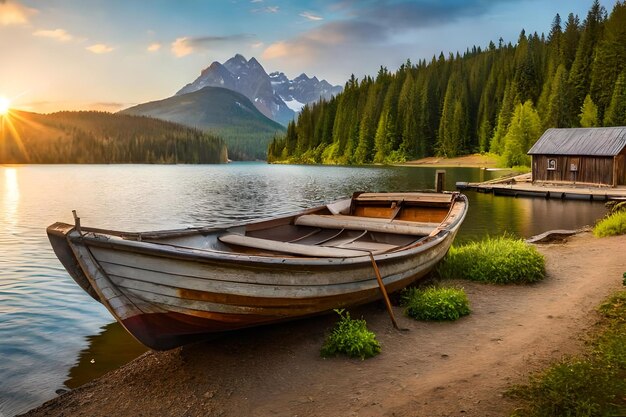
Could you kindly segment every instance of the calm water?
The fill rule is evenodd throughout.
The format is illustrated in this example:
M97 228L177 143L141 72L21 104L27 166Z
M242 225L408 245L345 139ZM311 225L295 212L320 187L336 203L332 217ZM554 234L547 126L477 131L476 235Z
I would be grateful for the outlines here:
M434 188L434 169L417 167L341 167L273 166L260 163L237 163L223 166L158 166L150 165L38 166L0 167L0 415L10 416L27 410L55 396L55 390L76 387L134 358L144 350L116 324L103 306L95 302L72 281L54 255L45 235L45 227L56 221L72 222L71 209L77 209L84 225L138 231L215 224L235 219L250 219L290 212L349 195L355 190L388 191ZM470 209L456 243L490 234L509 233L525 237L550 229L573 228L592 223L606 212L602 203L497 197L469 192ZM456 181L483 181L503 174L477 169L455 168L447 170L447 189L452 190Z

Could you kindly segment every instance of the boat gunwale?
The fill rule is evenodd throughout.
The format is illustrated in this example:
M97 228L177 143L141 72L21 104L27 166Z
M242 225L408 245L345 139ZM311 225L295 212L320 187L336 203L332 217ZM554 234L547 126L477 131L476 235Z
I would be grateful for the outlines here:
M371 262L369 255L341 258L321 258L278 255L274 256L247 254L214 250L207 250L183 247L148 241L123 239L129 235L121 232L108 233L101 228L97 233L93 229L83 228L90 234L80 234L75 230L71 231L68 237L73 242L83 242L89 245L114 249L122 249L131 252L168 258L198 261L205 263L238 263L237 267L262 265L308 266L352 266L356 264ZM468 204L467 197L462 194L458 194L456 199L454 199L446 217L441 221L442 225L449 216L455 203L463 203L464 207L460 214L449 224L442 228L434 235L425 238L397 250L373 255L377 261L386 261L411 256L435 246L444 240L446 234L460 226L468 210ZM235 226L231 224L212 229L211 233L226 232ZM285 219L306 213L302 212L293 215L252 222L256 224L266 221ZM199 228L188 234L201 233L203 229ZM322 206L307 210L306 212L319 210Z

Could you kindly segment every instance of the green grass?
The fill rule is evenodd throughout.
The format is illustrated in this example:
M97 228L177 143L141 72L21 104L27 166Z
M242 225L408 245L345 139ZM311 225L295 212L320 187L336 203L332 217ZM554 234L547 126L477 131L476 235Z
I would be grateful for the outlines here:
M452 247L447 255L437 268L437 273L441 278L464 279L501 284L516 283L532 283L542 280L545 275L545 261L543 256L532 246L519 239L505 237L488 238L479 242L474 242L458 247Z
M453 321L470 313L470 308L468 299L463 289L439 287L429 287L424 289L418 288L409 288L403 294L402 298L405 308L404 312L408 316L418 320L427 320L442 321L446 320Z
M345 354L350 357L364 359L375 356L381 352L381 347L374 333L368 330L365 320L351 318L349 312L342 310L335 310L340 317L340 319L326 340L321 349L321 356L326 357L335 356L339 354Z
M528 385L517 386L507 392L508 396L520 399L524 405L513 414L517 417L577 416L581 417L604 416L626 416L626 291L619 291L600 306L598 310L603 316L599 331L591 344L592 350L583 356L565 359L555 364L542 373L532 376Z
M626 210L618 210L598 222L594 227L593 232L596 237L602 237L626 234Z

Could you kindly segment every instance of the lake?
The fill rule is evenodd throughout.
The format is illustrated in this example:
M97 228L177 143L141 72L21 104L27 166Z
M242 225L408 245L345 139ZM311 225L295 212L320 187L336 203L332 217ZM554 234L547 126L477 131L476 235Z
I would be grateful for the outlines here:
M0 416L10 416L27 410L55 396L57 390L76 387L131 360L145 350L116 323L104 307L85 294L67 274L55 256L46 238L45 227L57 221L73 223L71 209L77 210L83 225L137 231L219 224L234 220L245 220L278 215L321 204L356 191L401 191L434 188L435 168L415 167L336 167L269 165L262 163L235 163L227 165L117 165L0 166L0 356ZM591 224L606 212L602 203L502 197L469 192L470 209L457 238L457 243L503 233L526 237L551 229L569 229ZM503 175L503 171L489 171L472 168L447 168L446 189L452 190L457 181L483 181Z

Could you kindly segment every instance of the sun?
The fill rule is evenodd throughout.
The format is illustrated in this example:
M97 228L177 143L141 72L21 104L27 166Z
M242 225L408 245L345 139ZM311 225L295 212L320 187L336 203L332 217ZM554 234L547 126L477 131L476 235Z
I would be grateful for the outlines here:
M0 96L0 115L5 115L9 112L11 103L9 99L3 96Z

